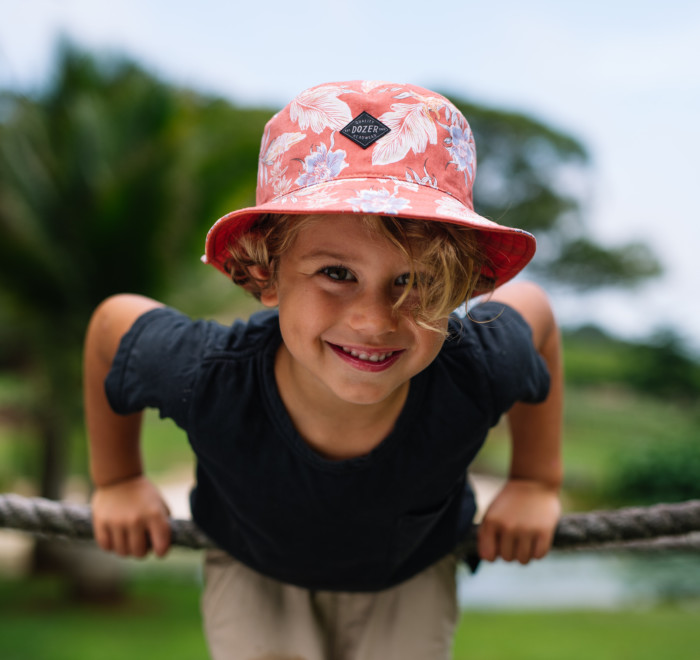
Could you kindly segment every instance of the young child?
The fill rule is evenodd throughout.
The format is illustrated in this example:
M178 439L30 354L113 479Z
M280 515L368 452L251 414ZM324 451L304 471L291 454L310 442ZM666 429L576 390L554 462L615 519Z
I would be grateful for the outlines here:
M96 310L87 333L85 353L85 399L95 493L92 504L97 543L121 555L165 554L170 542L167 505L143 472L139 449L140 410L152 406L186 430L197 459L197 482L190 499L194 520L221 549L207 554L203 614L208 645L214 659L448 659L457 616L454 547L471 526L476 504L465 474L491 427L507 412L513 444L509 479L484 516L478 539L481 558L527 561L547 554L559 514L561 382L558 332L545 294L533 284L503 284L524 268L536 249L532 235L482 219L472 209L472 184L476 168L474 141L465 117L444 97L413 85L354 81L317 86L300 94L265 126L260 155L257 206L224 215L209 231L204 259L271 308L231 327L191 319L152 300L127 294L110 298ZM450 313L479 294L490 294L464 316Z

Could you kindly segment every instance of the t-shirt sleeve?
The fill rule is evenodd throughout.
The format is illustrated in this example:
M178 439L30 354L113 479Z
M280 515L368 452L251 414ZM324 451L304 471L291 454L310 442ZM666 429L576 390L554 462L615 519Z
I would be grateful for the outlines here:
M114 411L120 414L134 413L148 407L159 409L161 417L170 417L181 427L186 427L196 378L211 332L211 324L201 321L193 321L186 316L170 308L158 308L147 312L138 318L122 339L105 382L105 391L109 402Z
M520 314L514 308L499 302L486 302L474 307L463 324L470 324L482 356L482 364L490 384L492 401L496 412L507 412L515 402L540 403L548 396L550 382L549 372L544 360L533 345L531 328Z

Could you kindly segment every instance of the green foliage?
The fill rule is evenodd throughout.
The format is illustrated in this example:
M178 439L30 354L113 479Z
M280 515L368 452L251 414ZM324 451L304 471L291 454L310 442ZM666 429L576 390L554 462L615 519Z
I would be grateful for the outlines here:
M587 426L591 432L595 424L599 425L599 440L611 436L602 447L598 442L595 447L605 458L601 470L605 477L598 486L599 491L608 503L615 505L681 501L700 497L700 363L686 353L678 336L670 330L660 332L647 343L632 343L611 339L600 331L586 328L565 335L566 375L567 383L604 388L620 417L616 420L608 415L603 399L596 408L583 413L591 416ZM643 398L635 399L619 395L621 387L639 392ZM574 440L575 434L567 434L567 442ZM615 435L623 436L624 442L616 441ZM617 396L611 386L617 387Z
M625 342L609 336L600 329L592 326L585 326L574 330L564 331L562 336L564 360L565 378L567 384L587 386L594 386L616 384L623 384L626 376L626 365L625 354L628 346Z
M592 242L589 238L579 237L564 245L558 256L548 264L548 275L557 281L579 290L585 290L596 287L633 286L643 281L659 276L662 272L661 267L647 245L633 242L619 248L605 248Z
M669 458L686 452L700 437L700 418L696 409L672 402L646 396L615 386L590 386L566 385L563 443L564 487L567 503L576 509L606 508L639 502L639 498L631 491L628 497L625 486L617 484L624 465L660 448ZM474 471L502 476L507 475L510 456L510 447L504 423L494 430L473 466ZM692 482L700 474L691 462L687 462L686 480ZM683 466L683 459L675 464ZM656 502L663 499L660 494Z
M252 201L257 155L264 113L239 111L221 100L204 98L166 85L131 63L97 59L65 46L55 82L45 94L37 99L5 94L5 119L0 126L0 225L5 239L0 246L0 274L4 290L23 306L41 305L45 314L60 310L63 316L74 311L82 328L86 312L109 294L125 290L160 296L184 263L200 255L207 229L231 197Z
M42 494L56 498L67 463L66 450L71 430L80 421L81 359L82 339L91 311L108 295L126 290L167 300L174 284L186 281L192 269L205 270L199 261L208 227L232 204L253 201L258 146L264 120L270 113L262 111L240 111L220 99L208 98L165 84L127 60L93 57L65 44L60 52L56 78L46 90L32 98L5 90L0 100L0 318L0 360L32 383L33 400L27 406L44 443Z
M582 327L577 330L565 332L563 336L566 380L568 384L583 385L616 385L635 390L646 395L674 401L692 406L700 399L700 360L688 354L679 336L671 329L662 330L645 342L630 342L611 337L598 328Z
M659 442L634 451L621 454L615 464L609 484L608 493L611 500L628 504L650 505L661 502L677 502L700 498L700 443L697 432L691 437L683 438L674 442Z
M477 210L497 221L507 222L534 232L549 232L562 223L563 215L571 212L578 216L580 212L580 201L565 183L566 175L585 178L588 155L583 145L572 137L522 114L492 109L458 100L455 102L468 119L474 133L478 156L478 172L475 182L474 194Z
M478 171L474 188L475 210L494 220L522 228L536 234L538 241L538 251L530 270L546 281L583 291L603 287L631 287L662 274L661 265L648 246L635 242L610 248L595 243L585 232L584 204L591 185L588 168L589 156L583 145L573 137L521 114L490 109L462 101L456 101L473 128L478 154Z
M687 354L681 340L673 330L667 329L655 334L648 343L628 347L627 356L628 366L626 374L627 381L631 387L654 396L686 402L691 405L700 401L700 363Z
M611 338L598 329L588 327L564 334L565 374L567 385L567 407L566 446L569 453L567 470L575 472L582 458L587 463L586 446L599 457L600 464L594 472L599 476L593 489L607 504L650 504L654 502L675 501L700 497L700 362L686 353L678 336L670 330L660 332L647 342L635 343Z

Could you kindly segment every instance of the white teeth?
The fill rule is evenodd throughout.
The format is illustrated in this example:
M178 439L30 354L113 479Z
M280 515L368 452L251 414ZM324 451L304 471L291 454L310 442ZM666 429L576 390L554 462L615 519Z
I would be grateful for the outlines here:
M359 352L345 347L341 347L343 351L363 361L378 362L382 361L393 355L393 351L385 353L377 354L368 354L363 352Z

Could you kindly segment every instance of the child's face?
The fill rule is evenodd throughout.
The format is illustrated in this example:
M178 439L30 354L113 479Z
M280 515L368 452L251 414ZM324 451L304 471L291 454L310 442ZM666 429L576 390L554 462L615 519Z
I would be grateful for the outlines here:
M443 334L417 326L409 310L416 297L410 294L398 314L392 307L404 290L403 282L411 268L407 257L386 239L373 233L356 217L349 215L325 215L314 219L300 229L295 242L279 259L276 285L261 297L267 306L279 305L280 326L284 342L279 359L287 360L290 383L284 382L319 406L322 402L364 404L390 403L406 395L410 379L434 361L443 344Z

